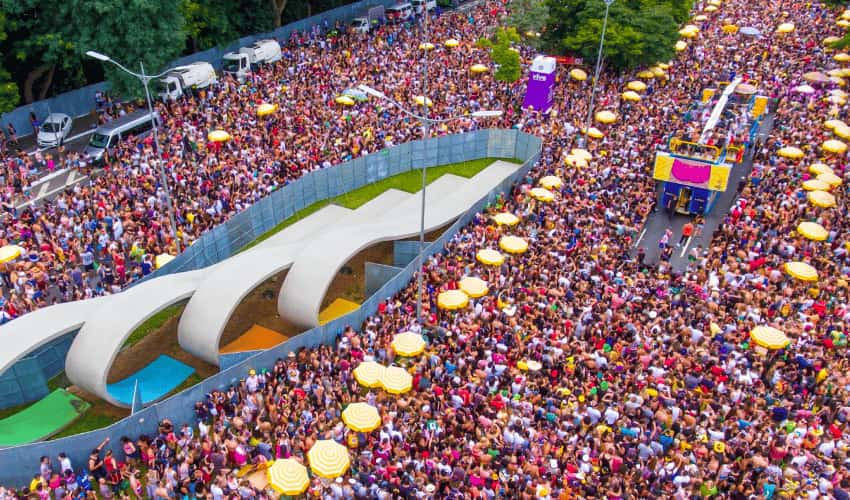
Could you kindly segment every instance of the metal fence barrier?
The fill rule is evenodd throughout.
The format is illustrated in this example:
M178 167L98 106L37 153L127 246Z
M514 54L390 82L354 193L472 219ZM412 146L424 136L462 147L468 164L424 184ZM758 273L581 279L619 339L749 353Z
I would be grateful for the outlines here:
M195 422L194 404L212 390L223 389L245 377L250 368L268 367L291 352L324 344L332 344L346 325L362 325L377 309L380 302L397 293L409 283L416 270L416 261L410 263L366 300L357 310L328 323L291 338L280 345L244 360L167 399L152 405L106 428L53 441L34 443L0 450L0 485L26 485L37 470L40 456L56 457L60 452L65 452L78 467L83 466L92 448L106 437L111 437L110 447L120 456L120 437L154 433L160 420L167 417L177 425ZM421 140L406 144L353 161L349 170L339 170L349 176L346 185L330 186L321 182L329 176L316 172L301 182L312 185L313 193L327 197L359 185L423 165L432 166L489 157L514 158L523 161L522 167L475 203L436 240L425 247L425 255L429 256L442 251L447 243L484 208L525 177L539 158L542 146L540 138L515 130L483 130L461 135L442 137L428 141L426 150ZM174 272L230 255L250 234L259 235L295 211L309 203L295 183L270 196L241 214L241 220L224 224L204 237L190 249L197 254L185 258L169 272ZM366 181L354 175L355 172L368 173Z

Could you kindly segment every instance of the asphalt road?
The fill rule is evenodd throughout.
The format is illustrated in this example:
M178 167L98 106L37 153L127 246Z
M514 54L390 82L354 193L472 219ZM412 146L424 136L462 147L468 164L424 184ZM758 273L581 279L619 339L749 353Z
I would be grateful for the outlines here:
M705 223L701 235L689 238L681 247L675 248L670 261L674 271L683 271L687 266L688 262L687 257L690 249L700 246L704 249L708 248L715 231L724 220L739 194L737 188L740 182L748 178L752 169L752 159L755 148L752 148L741 164L733 168L729 181L727 190L721 194L713 209L705 218ZM673 235L670 239L670 245L674 245L680 241L683 225L694 217L674 213L673 215L668 214L661 206L658 211L650 215L635 245L636 249L642 247L645 252L645 262L654 264L658 262L660 255L659 241L667 228L672 229ZM758 134L759 144L769 135L773 125L773 115L768 115L761 126ZM656 194L660 194L660 182Z

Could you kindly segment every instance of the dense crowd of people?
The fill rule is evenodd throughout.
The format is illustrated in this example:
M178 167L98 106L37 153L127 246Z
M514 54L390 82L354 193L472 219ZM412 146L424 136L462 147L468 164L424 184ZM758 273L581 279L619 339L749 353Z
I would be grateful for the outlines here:
M835 186L836 208L818 208L809 203L801 183L810 178L809 165L822 161L843 179L845 155L825 155L819 145L832 135L822 121L846 116L846 107L822 100L829 86L809 95L792 91L806 72L837 67L820 40L839 33L835 13L816 3L727 1L701 25L701 31L661 78L651 79L641 101L629 103L619 97L632 75L603 75L596 108L617 111L618 122L601 127L606 137L588 142L592 160L581 169L565 164L587 111L588 84L572 80L560 69L554 113L517 112L514 99L523 94L489 78L469 76L467 65L486 56L475 48L435 51L434 112L452 114L471 106L509 111L497 125L516 126L545 140L541 160L521 185L480 215L422 268L427 281L423 326L415 318L415 283L385 302L363 326L347 329L333 345L293 353L226 390L213 392L196 405L197 422L162 422L156 435L127 437L113 453L100 444L87 463L70 465L46 456L28 488L3 495L65 498L84 481L104 498L266 498L278 496L239 473L281 457L306 461L306 453L317 439L333 439L350 447L351 469L334 481L313 477L308 494L318 498L809 498L850 498L850 383L846 332L850 241L843 227L845 185ZM363 81L407 102L418 93L419 75L409 69L420 56L418 35L406 29L384 28L372 37L287 48L287 61L258 77L271 86L238 87L233 81L198 98L205 106L178 103L162 107L173 136L168 155L175 168L183 235L187 240L296 174L415 137L415 125L371 101L343 111L327 104L341 89ZM656 201L650 170L655 151L671 136L692 137L696 129L690 111L702 88L742 74L775 102L774 128L767 141L753 145L759 182L746 184L707 248L693 249L686 270L675 272L668 263L646 262L632 251L639 230ZM364 359L403 366L413 375L413 390L400 396L361 387L351 373ZM462 15L442 16L433 23L433 40L484 32L503 12L489 3ZM126 150L122 159L137 176L110 190L105 183L86 194L102 192L108 208L134 199L135 188L153 190L143 144L138 155ZM436 296L470 274L488 281L490 292L459 311L440 311ZM128 218L126 241L165 251L171 243L156 218L162 211L155 194L148 205L149 227ZM340 419L343 408L360 400L378 407L383 425L369 434L352 433ZM530 249L493 268L476 261L477 250L496 247L504 233L526 238ZM198 144L209 126L232 130L237 139L215 152L181 147L184 135ZM421 332L429 342L424 354L411 358L397 357L389 343L402 331ZM785 349L766 352L754 344L749 332L758 325L774 325L792 340ZM528 192L544 174L562 178L554 202L539 202ZM269 124L254 118L251 105L278 95L285 112ZM801 282L783 273L784 262L809 261L819 272L818 282ZM794 231L801 221L817 221L830 232L826 241L809 241ZM718 144L746 142L744 128L726 121ZM762 37L747 37L721 29L728 23L760 29ZM492 217L505 210L521 218L517 226L497 226ZM791 161L776 154L783 145L803 148L805 157ZM794 22L793 33L776 34L777 23ZM442 131L447 133L475 127L470 121Z

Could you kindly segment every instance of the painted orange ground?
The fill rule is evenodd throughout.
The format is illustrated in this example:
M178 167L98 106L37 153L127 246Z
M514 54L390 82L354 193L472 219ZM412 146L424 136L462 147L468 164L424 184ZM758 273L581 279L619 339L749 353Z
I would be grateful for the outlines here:
M329 306L319 313L319 323L323 325L355 310L361 306L354 302L340 298L336 298Z
M220 353L224 354L249 351L264 350L275 346L285 341L287 337L273 330L255 324L238 338L221 348Z

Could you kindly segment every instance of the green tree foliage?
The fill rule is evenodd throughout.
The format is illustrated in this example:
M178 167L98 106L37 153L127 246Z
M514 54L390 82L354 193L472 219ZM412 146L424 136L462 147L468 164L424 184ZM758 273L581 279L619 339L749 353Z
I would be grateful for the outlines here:
M273 28L273 21L269 8L268 0L243 0L239 2L234 2L230 0L183 0L181 6L181 13L185 20L185 29L188 40L187 47L191 52L195 52L226 44L247 34L269 31Z
M37 100L45 98L54 82L57 70L63 71L67 74L79 76L80 59L75 52L74 36L70 24L65 21L70 14L68 3L61 0L0 0L0 10L5 12L8 38L3 44L3 50L13 58L15 64L8 67L15 69L14 77L20 82L24 101L28 103Z
M0 64L0 113L4 113L13 109L17 106L20 97L16 83L11 80L11 75ZM5 27L6 18L4 13L0 10L0 43L7 38ZM0 55L0 62L3 58L2 53Z
M519 42L520 38L515 27L503 28L499 27L491 39L483 38L478 41L479 46L490 48L491 58L498 67L494 76L497 81L512 83L518 80L521 75L521 66L519 53L511 49L511 43Z
M505 21L507 25L515 28L519 33L534 32L541 32L549 19L549 11L548 4L543 0L512 0L509 5L509 14Z
M603 53L605 63L617 70L649 65L672 58L674 54L674 45L678 38L678 25L689 17L690 0L615 0L610 9ZM553 52L575 54L587 60L595 60L603 25L605 6L603 0L548 0L550 16L544 38L544 45Z
M146 72L151 73L162 70L166 64L180 55L183 51L186 38L184 17L180 15L182 0L128 0L121 2L106 0L64 0L73 6L72 21L77 30L78 45L80 51L93 50L104 53L134 71L138 71L140 62L144 63ZM113 90L118 95L129 97L139 97L143 95L143 88L138 80L107 63L104 68Z

